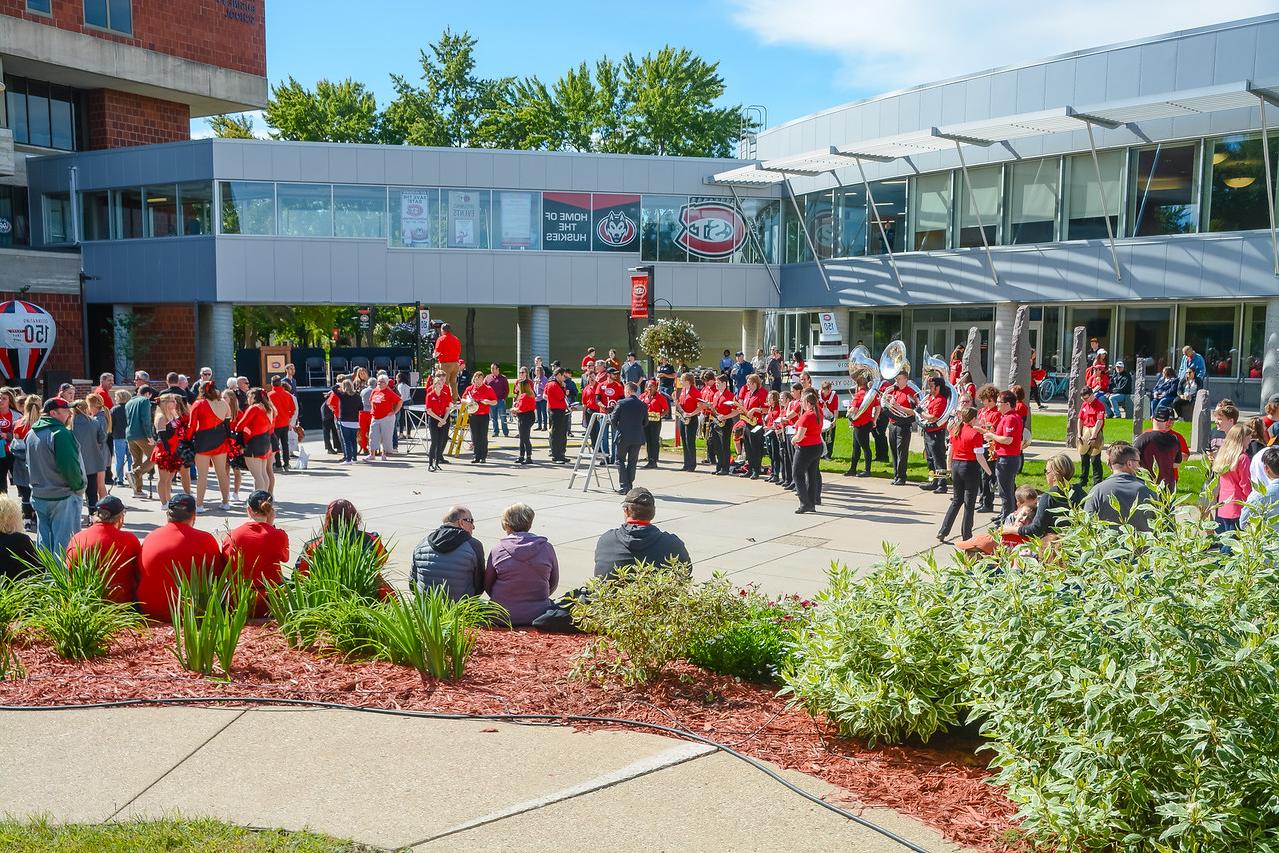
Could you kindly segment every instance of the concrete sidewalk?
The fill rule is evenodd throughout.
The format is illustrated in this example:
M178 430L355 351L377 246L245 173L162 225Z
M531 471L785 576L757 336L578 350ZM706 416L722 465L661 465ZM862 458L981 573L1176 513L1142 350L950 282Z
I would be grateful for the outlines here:
M208 816L247 826L318 831L387 849L440 850L803 850L898 851L905 847L805 800L744 763L708 747L650 734L461 721L437 721L328 710L186 708L182 707L0 713L0 811L18 819L42 815L56 822L100 823L141 817ZM886 808L867 808L861 815L931 851L962 850L919 822ZM785 772L786 776L818 797L838 796L839 789L804 774Z

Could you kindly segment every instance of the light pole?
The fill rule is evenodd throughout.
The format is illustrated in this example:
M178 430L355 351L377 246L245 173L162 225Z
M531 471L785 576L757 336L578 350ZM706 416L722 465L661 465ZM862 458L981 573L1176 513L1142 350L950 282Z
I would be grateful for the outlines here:
M653 324L656 303L655 294L655 265L649 264L629 268L629 272L633 275L642 274L646 275L647 289L647 318L649 325ZM648 374L653 376L654 366L653 357L649 355L648 360Z

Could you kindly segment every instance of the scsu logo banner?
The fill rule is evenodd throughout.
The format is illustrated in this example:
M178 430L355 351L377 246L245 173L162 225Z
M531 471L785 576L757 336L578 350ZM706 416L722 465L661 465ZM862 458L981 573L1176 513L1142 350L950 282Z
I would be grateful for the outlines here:
M741 213L732 205L716 201L693 201L681 207L679 217L680 230L674 241L696 257L716 259L728 257L741 248L746 239L746 223Z
M594 193L592 199L592 227L593 247L595 251L620 251L639 252L640 195L626 194L608 194Z
M48 359L56 340L56 325L51 314L43 308L25 301L12 300L0 303L0 372L5 380L34 379L39 375Z

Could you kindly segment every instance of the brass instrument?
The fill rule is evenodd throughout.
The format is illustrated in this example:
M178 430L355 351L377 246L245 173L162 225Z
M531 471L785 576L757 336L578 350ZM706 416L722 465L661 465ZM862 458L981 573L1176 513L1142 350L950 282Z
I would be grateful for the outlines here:
M958 402L958 392L949 379L949 364L943 359L937 356L931 355L925 346L924 353L924 364L921 371L921 378L927 378L930 374L939 376L948 391L946 406L942 414L934 420L930 418L923 412L917 410L916 415L917 422L923 427L945 426L954 413Z
M861 417L874 406L879 396L878 385L882 381L878 363L869 355L869 351L863 346L858 346L851 351L849 357L849 370L850 376L865 375L867 382L867 390L861 405L855 410L849 408L848 415L850 421L856 420Z
M893 382L899 374L908 375L911 367L904 342L899 339L891 342L886 346L881 356L878 367L882 382ZM910 417L907 410L898 405L891 394L883 394L882 399L882 405L891 415L901 418ZM908 381L907 386L918 395L922 390L912 381Z

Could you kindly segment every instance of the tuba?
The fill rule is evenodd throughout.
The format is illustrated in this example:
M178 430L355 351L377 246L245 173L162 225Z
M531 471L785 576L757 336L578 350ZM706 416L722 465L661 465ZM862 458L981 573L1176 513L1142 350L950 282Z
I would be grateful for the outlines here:
M902 340L898 339L891 342L887 345L881 355L878 368L882 381L892 383L899 374L909 376L910 366L906 346ZM905 410L898 406L893 398L889 395L881 395L883 399L883 407L891 414L898 417L905 417ZM907 386L917 394L921 394L921 389L911 381Z
M862 404L855 410L849 409L848 416L851 422L856 420L873 407L878 397L878 387L881 380L879 365L869 354L868 350L863 346L858 346L849 353L849 372L850 376L864 375L868 382L867 392L863 399Z
M921 378L926 379L931 375L939 376L948 392L946 406L941 415L936 419L935 423L922 412L916 411L916 418L921 427L946 426L957 406L958 400L958 392L949 379L949 365L943 358L931 355L925 346L923 357L924 364L921 369Z

